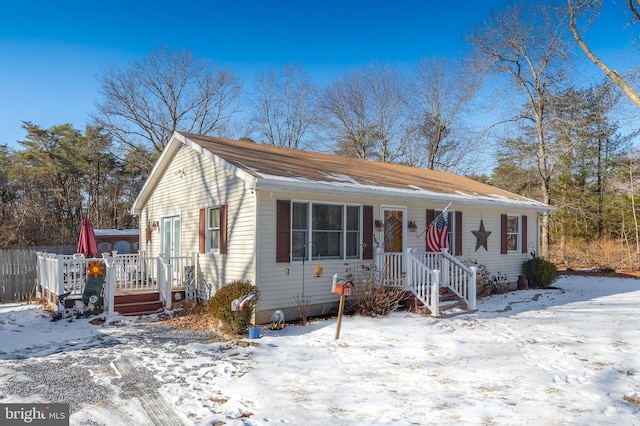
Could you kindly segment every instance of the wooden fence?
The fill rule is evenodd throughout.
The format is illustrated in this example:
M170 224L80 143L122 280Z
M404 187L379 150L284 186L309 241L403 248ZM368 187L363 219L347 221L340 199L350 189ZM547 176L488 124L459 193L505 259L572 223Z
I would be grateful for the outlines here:
M75 252L76 246L57 246L55 247L34 247L18 249L0 249L0 303L19 302L29 300L33 293L36 282L37 275L36 268L37 264L36 257L36 250L62 254L67 254Z

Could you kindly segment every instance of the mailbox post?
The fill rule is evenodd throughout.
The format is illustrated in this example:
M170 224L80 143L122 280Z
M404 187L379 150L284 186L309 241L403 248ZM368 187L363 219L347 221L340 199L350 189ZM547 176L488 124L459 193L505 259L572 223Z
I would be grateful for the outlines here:
M341 324L344 308L345 297L352 294L354 286L352 282L339 279L336 273L333 278L332 291L335 293L340 295L339 309L335 335L334 339L339 339L340 330Z

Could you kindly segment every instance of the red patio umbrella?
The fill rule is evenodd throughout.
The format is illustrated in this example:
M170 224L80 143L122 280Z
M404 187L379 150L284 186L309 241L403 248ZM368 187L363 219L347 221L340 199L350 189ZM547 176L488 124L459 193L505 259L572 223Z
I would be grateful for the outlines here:
M77 249L77 253L86 254L84 255L88 257L92 256L98 252L94 234L91 223L88 219L84 218L82 222L78 244Z

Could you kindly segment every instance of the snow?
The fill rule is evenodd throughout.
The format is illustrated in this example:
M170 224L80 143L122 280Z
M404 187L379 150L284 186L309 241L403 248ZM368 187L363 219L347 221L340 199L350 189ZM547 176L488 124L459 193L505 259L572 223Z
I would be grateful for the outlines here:
M260 339L245 339L246 347L222 343L193 343L177 348L167 344L160 349L146 350L143 345L126 348L115 346L84 348L82 343L98 333L117 335L137 326L136 321L122 318L118 326L97 326L82 320L50 322L38 305L0 304L0 389L12 372L9 354L27 354L31 358L54 360L81 352L83 358L138 356L161 384L157 391L185 424L266 425L276 423L316 425L409 425L430 423L444 425L640 425L640 279L564 276L556 282L556 289L519 291L478 300L478 312L445 319L436 319L399 311L386 318L344 317L339 339L335 340L336 319L324 320L274 331L263 328ZM113 404L85 405L71 416L71 424L151 424L138 398L119 399ZM112 386L113 372L91 370L91 380ZM0 393L0 402L28 402L18 397Z

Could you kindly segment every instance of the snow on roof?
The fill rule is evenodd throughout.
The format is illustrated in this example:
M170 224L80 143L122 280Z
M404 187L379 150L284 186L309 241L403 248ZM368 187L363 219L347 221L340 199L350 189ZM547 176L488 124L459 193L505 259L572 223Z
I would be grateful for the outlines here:
M139 236L139 229L94 229L94 235L97 236Z
M255 188L293 190L311 192L342 192L354 194L368 195L373 191L379 197L457 201L467 204L479 203L504 204L541 210L551 210L549 205L464 177L446 172L423 169L401 165L284 148L243 141L239 141L179 132L187 140L230 165L242 171L244 175L254 179Z

